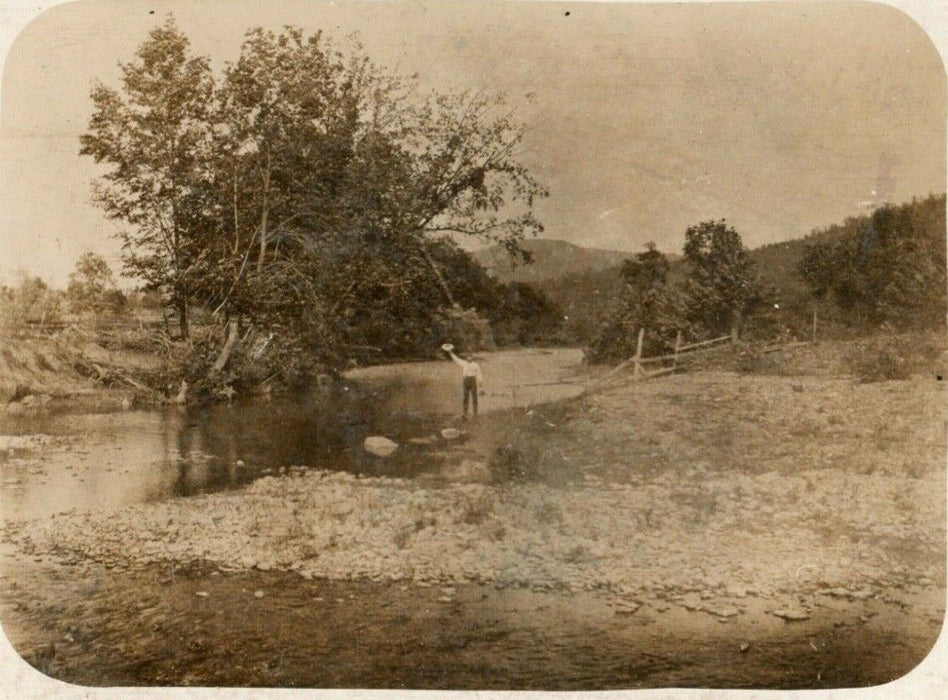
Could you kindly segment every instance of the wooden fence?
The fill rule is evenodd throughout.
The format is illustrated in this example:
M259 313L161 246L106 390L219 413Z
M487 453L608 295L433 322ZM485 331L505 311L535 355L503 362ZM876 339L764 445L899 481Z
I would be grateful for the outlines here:
M642 357L642 351L645 332L645 328L639 328L635 355L621 363L601 377L595 380L591 386L595 387L617 375L632 364L633 370L633 382L677 371L679 359L700 352L717 348L724 343L733 341L732 335L728 335L682 346L682 335L680 331L677 333L674 352L670 354L648 357ZM663 366L656 369L646 369L646 365L670 362L670 366Z

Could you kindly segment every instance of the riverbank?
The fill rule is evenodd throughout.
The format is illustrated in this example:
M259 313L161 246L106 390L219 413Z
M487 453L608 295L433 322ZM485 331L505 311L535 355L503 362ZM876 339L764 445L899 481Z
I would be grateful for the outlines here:
M940 631L945 599L945 401L943 385L925 378L869 384L840 380L702 372L616 387L566 404L514 408L471 424L447 471L421 478L368 477L302 468L256 482L240 491L132 506L109 513L70 513L43 520L7 523L2 538L15 552L2 568L18 592L8 600L2 621L12 642L33 665L52 664L55 677L105 683L296 684L434 687L601 688L677 685L744 687L827 687L881 683L905 673L925 656ZM121 606L137 596L164 628L199 641L166 663L149 663L173 637L136 634L140 617ZM83 585L95 602L37 593L30 566L66 586ZM225 626L250 604L257 627L249 638L226 634ZM409 648L416 664L394 660ZM313 670L311 658L322 659L331 669ZM120 642L122 655L105 651Z
M0 418L51 411L96 412L160 403L164 398L149 385L161 373L163 362L153 351L106 348L97 341L95 332L68 328L54 335L19 338L6 337L0 340Z

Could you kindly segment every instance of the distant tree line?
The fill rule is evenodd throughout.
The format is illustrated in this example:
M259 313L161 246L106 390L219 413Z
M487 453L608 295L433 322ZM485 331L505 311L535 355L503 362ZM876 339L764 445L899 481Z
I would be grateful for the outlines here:
M137 306L142 306L142 300L138 295L131 301L127 294L116 286L112 273L105 259L95 253L87 252L81 256L69 278L68 287L63 291L51 287L41 278L24 274L16 286L0 286L0 321L4 327L14 329L29 325L41 328L49 324L60 324L66 315L94 318L119 315L126 311L132 302Z
M883 205L869 216L849 219L845 223L814 232L796 267L817 305L841 311L849 324L857 328L877 328L884 326L899 329L944 327L948 310L948 281L946 275L945 197L941 194L901 205Z
M215 74L206 58L192 55L188 41L171 18L151 32L131 62L123 64L119 88L97 84L92 91L94 110L80 150L108 168L96 184L95 199L107 216L122 223L124 273L142 280L175 312L180 337L190 336L192 309L197 305L225 323L271 329L326 363L338 363L356 346L379 346L386 354L404 354L437 342L446 317L462 307L475 307L499 322L523 307L524 290L502 288L486 278L451 236L499 243L516 256L520 241L543 230L532 207L547 191L517 159L525 127L514 120L501 97L479 92L421 94L415 79L402 77L372 63L357 43L342 52L319 32L309 36L291 26L278 33L255 29L248 32L237 59Z
M645 251L624 262L621 271L624 287L614 312L603 325L590 346L590 360L605 361L625 359L635 353L638 330L644 327L648 332L644 349L648 354L657 354L671 349L679 332L688 338L718 336L728 334L738 337L750 315L767 302L772 293L759 277L739 234L723 220L711 220L688 228L685 233L684 259L688 269L687 279L675 285L669 282L669 263L665 256L650 242Z
M842 224L815 231L800 245L782 245L769 264L788 268L798 282L786 281L787 270L758 270L740 235L724 221L707 221L687 229L683 251L684 279L676 284L669 281L669 262L653 245L624 263L620 272L623 286L612 312L589 344L592 361L613 361L634 355L638 328L647 327L646 353L655 353L670 350L678 331L693 339L729 333L739 336L748 329L757 337L772 338L788 330L788 324L807 327L812 311L830 315L835 327L844 326L852 333L864 334L883 329L944 329L948 310L948 279L946 275L945 194L898 205L883 205L868 216L850 218Z

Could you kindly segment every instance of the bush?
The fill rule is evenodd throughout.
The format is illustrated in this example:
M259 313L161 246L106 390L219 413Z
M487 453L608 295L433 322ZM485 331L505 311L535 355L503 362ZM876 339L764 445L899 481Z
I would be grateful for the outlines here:
M863 383L892 380L905 380L915 374L930 371L934 362L944 351L945 341L934 334L910 334L900 335L884 334L856 343L846 357L846 364L850 371Z

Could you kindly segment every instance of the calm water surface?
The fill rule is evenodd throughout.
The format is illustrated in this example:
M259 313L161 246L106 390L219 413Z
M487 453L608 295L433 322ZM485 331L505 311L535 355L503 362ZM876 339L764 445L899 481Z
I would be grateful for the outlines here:
M206 407L180 407L87 414L60 413L6 419L0 433L11 435L43 434L54 437L51 445L27 452L14 450L0 456L0 503L4 520L39 517L75 509L113 508L129 504L233 488L293 464L376 476L431 477L449 461L462 459L488 438L489 414L467 425L460 422L460 380L451 362L428 362L372 368L358 371L339 384L297 395L247 399ZM499 352L482 359L490 394L482 399L482 414L537 402L578 394L576 385L543 385L571 374L581 356L576 350ZM380 434L401 444L395 454L385 459L373 458L361 448L365 437ZM435 439L444 427L462 427L468 432L461 440L449 443ZM411 440L429 439L428 445L411 444Z

